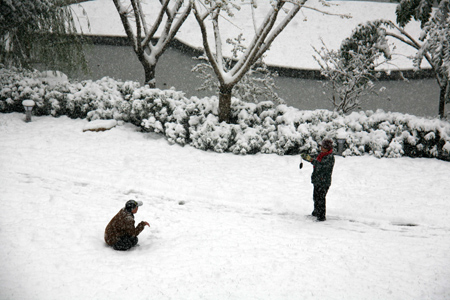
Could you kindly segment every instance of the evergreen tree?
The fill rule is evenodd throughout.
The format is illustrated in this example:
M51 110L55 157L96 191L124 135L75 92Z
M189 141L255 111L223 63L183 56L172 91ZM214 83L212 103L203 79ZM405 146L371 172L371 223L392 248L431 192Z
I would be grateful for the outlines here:
M313 56L320 66L322 75L327 79L324 84L331 92L330 100L334 107L335 111L346 113L358 108L360 110L361 100L362 97L369 94L378 94L373 83L380 77L380 72L376 70L376 67L385 61L380 62L381 56L380 51L374 51L372 47L365 47L368 45L358 44L353 41L348 40L349 43L343 43L341 47L338 51L328 49L324 43L320 50L314 49L318 56ZM386 59L390 57L390 53L385 53Z
M82 37L77 34L71 9L67 4L75 2L72 0L0 0L0 63L7 67L14 67L32 68L34 64L39 63L56 70L75 70L80 69L87 72L87 66L82 47Z
M388 20L378 20L359 25L349 38L342 43L341 50L348 51L355 51L367 55L367 57L373 56L373 52L389 53L388 43L379 43L380 38L391 37L400 41L412 47L417 50L415 57L413 57L413 64L415 68L420 69L423 58L429 63L434 73L440 88L439 108L438 113L441 118L445 118L445 104L450 102L450 4L449 0L437 0L436 2L432 0L402 0L398 6L396 11L397 17L396 24ZM419 37L414 37L405 30L404 26L414 19L421 22L422 32ZM431 9L437 4L436 10Z

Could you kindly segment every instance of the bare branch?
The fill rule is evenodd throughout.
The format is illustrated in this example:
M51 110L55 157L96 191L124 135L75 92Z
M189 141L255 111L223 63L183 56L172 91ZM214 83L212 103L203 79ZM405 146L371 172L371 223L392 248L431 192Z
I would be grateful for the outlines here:
M136 38L138 51L141 51L142 46L141 43L142 39L141 30L141 22L139 14L138 9L136 2L136 0L131 0L131 2L133 9L135 17L136 29Z
M218 63L216 58L212 52L208 42L208 39L206 27L204 23L205 16L201 15L198 8L197 3L194 3L193 12L196 19L199 25L202 35L203 45L204 49L209 61L221 85L225 84L223 76L222 71L219 67Z
M320 13L327 15L334 16L338 16L342 18L349 19L353 17L351 15L343 14L338 14L325 11L312 7L308 6L306 6L303 4L307 1L305 1L301 4L302 8L308 9L319 12Z
M212 20L214 35L215 39L216 51L217 62L220 69L223 70L223 60L222 47L222 43L220 34L220 30L219 26L218 19L220 13L220 9L218 9L212 12Z
M176 34L181 26L187 18L192 8L192 4L190 1L185 9L184 9L175 23L175 25L173 25L173 21L169 23L171 24L169 32L168 32L163 40L164 42L162 45L161 51L155 56L157 60L163 53L164 51L168 46L171 40L173 40ZM173 16L175 17L182 5L182 1L179 1L180 5L176 7L176 11L174 10Z
M143 42L145 45L148 44L155 34L158 29L160 24L161 24L162 20L169 3L169 0L165 0L163 4L162 2L162 6L158 15L158 16L153 24L144 41ZM164 0L160 0L162 1Z
M248 47L247 50L230 72L231 74L235 74L239 72L243 65L247 63L251 60L253 60L254 56L256 55L257 49L264 41L264 40L269 33L275 22L279 11L284 4L284 1L278 1L277 6L272 8L272 10L267 13L265 18L260 27L257 31L252 41Z
M142 9L141 1L138 1L137 6L139 13L140 18L142 23L142 26L144 31L144 35L146 36L148 32L148 28L146 22L145 16Z
M138 44L133 32L131 28L131 25L127 16L128 12L127 11L122 5L119 0L113 0L114 3L118 12L128 38L132 42L134 51L137 51Z
M267 51L275 39L285 28L289 23L295 16L303 6L301 5L297 5L299 6L294 6L289 12L288 14L272 33L270 35L267 39L267 40L264 46L259 51L258 56L262 55L265 51ZM302 2L304 3L308 0L304 0Z

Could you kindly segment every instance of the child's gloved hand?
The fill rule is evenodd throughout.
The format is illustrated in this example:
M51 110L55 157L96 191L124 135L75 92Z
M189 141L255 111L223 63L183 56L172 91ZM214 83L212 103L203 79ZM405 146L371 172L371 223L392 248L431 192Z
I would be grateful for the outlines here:
M312 157L310 155L306 154L301 154L302 159L303 159L310 162L312 161Z

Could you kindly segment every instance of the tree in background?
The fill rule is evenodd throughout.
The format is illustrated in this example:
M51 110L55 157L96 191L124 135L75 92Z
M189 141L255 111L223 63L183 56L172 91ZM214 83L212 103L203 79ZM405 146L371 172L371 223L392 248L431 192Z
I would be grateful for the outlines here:
M353 31L352 38L348 38L342 42L339 50L329 50L322 40L322 48L319 50L313 47L318 56L314 56L320 67L321 73L327 80L324 84L331 92L330 100L336 111L346 113L360 107L362 97L369 94L378 94L373 83L380 77L381 72L377 71L377 67L385 63L391 58L391 54L385 34L383 30L379 28L379 21L374 21L373 26L361 25Z
M386 44L382 45L378 44L378 39L385 36L390 36L412 47L417 50L416 55L412 58L414 67L420 70L423 58L429 63L434 73L440 88L439 110L438 113L441 118L445 118L445 104L450 102L450 14L449 16L450 7L449 0L437 0L437 2L430 0L402 0L398 6L396 11L397 17L396 24L388 20L380 20L360 25L358 31L354 31L352 35L343 42L346 43L348 51L352 50L358 52L362 46L373 51L379 51L386 52ZM422 32L419 37L413 37L403 28L413 19L421 22ZM434 2L438 4L437 8L433 11L433 6Z
M319 56L314 58L319 64L321 69L321 73L326 79L323 85L331 91L330 101L333 106L335 111L346 113L361 108L361 98L366 95L371 94L377 94L374 84L374 81L378 80L380 73L375 71L369 66L367 57L359 53L351 52L347 54L349 60L343 60L341 51L330 50L324 45L320 50L314 49Z
M219 82L219 122L225 121L229 123L231 114L231 102L232 90L251 68L263 55L269 48L275 39L283 30L295 16L307 0L277 0L271 1L271 8L258 28L256 28L254 36L252 40L231 68L228 68L224 60L219 22L222 12L226 12L229 16L233 16L232 10L239 7L233 0L207 0L201 1L199 0L194 2L193 12L198 23L202 34L204 50ZM212 42L208 40L207 21L208 15L212 23L214 43L213 47L211 47ZM275 26L281 11L285 13L280 22ZM257 8L255 2L251 0L253 8Z
M81 43L82 37L76 31L72 12L69 6L70 0L23 0L19 1L7 0L0 0L0 63L7 67L14 67L32 68L35 64L39 63L55 70L80 70L87 71L87 65Z
M259 61L254 64L250 69L235 86L233 90L233 95L243 101L257 103L261 101L272 101L278 104L285 104L284 100L279 97L276 91L277 87L274 78L279 75L275 72L271 72L261 57ZM196 59L203 61L196 65L191 71L196 72L198 77L204 80L203 84L196 90L206 90L218 92L220 87L211 65L208 61L208 57L204 55ZM232 68L235 62L241 54L245 52L246 48L243 44L244 39L241 33L237 38L231 39L227 39L226 44L232 44L231 57L224 57L224 68L227 72Z
M158 60L165 51L188 16L191 10L192 4L190 0L158 0L160 1L151 0L154 2L151 9L157 11L156 18L151 22L148 20L150 15L143 10L141 0L113 0L128 38L132 45L133 49L144 69L145 77L145 83L154 88L156 85L155 73Z

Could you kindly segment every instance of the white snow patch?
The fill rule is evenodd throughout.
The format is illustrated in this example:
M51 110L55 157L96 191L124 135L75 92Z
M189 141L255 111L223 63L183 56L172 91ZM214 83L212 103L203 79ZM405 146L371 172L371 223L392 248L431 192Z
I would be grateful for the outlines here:
M102 131L109 130L116 126L117 125L117 121L115 120L95 120L93 121L92 121L83 126L83 132L86 131Z

